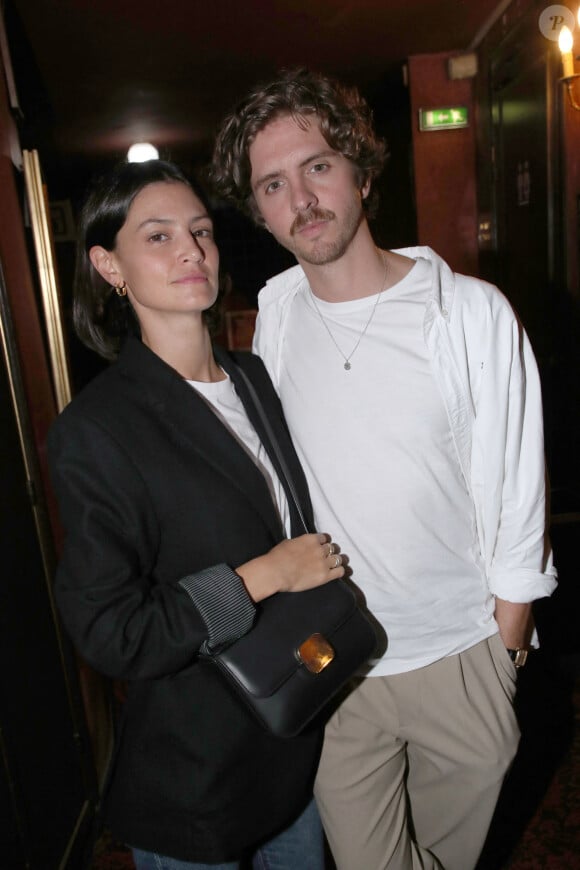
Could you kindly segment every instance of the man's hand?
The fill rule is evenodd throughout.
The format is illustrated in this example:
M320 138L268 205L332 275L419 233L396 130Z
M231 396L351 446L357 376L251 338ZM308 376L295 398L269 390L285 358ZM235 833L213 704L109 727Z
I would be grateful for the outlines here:
M501 638L506 648L511 649L526 648L529 644L534 625L531 603L519 604L496 598L495 617L498 624Z

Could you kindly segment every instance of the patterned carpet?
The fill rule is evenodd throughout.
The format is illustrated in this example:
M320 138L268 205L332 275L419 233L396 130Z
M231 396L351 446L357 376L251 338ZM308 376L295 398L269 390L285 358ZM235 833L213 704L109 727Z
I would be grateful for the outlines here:
M130 852L120 844L115 843L108 834L104 834L102 838L97 843L90 868L90 870L134 870L134 864Z
M580 866L580 689L577 688L575 695L575 738L553 778L543 801L532 818L506 866L510 870L578 870Z
M576 660L569 671L563 670L547 659L525 675L529 678L520 685L518 710L522 734L519 751L500 797L487 842L477 870L580 870L580 676Z
M538 658L536 665L522 673L519 695L518 711L522 728L522 739L519 752L498 804L486 846L477 870L580 870L580 677L576 660L564 667ZM90 870L134 870L130 852L105 834L96 845Z

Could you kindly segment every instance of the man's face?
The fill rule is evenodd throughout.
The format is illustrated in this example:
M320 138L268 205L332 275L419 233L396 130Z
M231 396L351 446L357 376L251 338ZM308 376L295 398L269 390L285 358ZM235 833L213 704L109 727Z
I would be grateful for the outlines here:
M301 126L288 114L271 121L256 137L249 150L252 192L258 209L268 229L281 245L293 252L299 261L313 265L323 265L339 259L350 245L364 219L362 202L368 193L368 182L360 189L356 182L356 169L349 160L332 149L323 137L316 115L309 115Z

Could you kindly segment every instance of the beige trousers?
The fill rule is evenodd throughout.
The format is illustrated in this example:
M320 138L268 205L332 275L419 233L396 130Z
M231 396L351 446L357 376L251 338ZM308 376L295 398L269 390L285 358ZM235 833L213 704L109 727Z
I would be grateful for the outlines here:
M340 706L327 725L323 751L314 792L338 870L435 870L473 870L482 847L504 777L516 751L519 733L512 703L515 692L516 671L498 635L465 651L415 671L391 676L364 678Z

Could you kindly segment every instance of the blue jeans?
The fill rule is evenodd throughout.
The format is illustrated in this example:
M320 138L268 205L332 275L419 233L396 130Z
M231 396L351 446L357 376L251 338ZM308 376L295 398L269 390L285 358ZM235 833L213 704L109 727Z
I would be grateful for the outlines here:
M251 857L253 870L324 870L324 854L322 829L316 805L313 799L298 819L289 827L268 842L259 847ZM241 865L239 861L211 864L183 861L132 848L136 870L240 870Z

